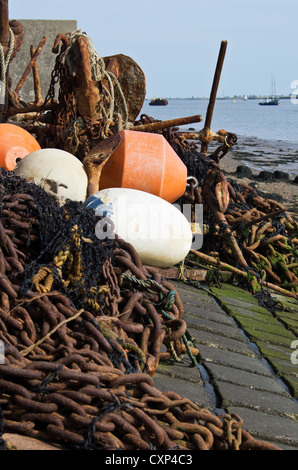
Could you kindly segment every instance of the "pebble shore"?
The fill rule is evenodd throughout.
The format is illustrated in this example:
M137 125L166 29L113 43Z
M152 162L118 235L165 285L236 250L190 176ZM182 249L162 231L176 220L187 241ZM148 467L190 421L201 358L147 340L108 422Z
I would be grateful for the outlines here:
M236 180L237 182L247 184L253 187L260 192L266 197L274 199L283 204L287 210L294 218L298 219L298 184L293 177L286 179L278 179L273 176L271 181L266 178L262 178L262 173L249 167L241 158L241 154L229 152L220 162L220 167L227 177ZM251 170L251 175L247 176L244 174L243 167L247 167L248 170ZM268 172L274 173L274 170L269 167Z

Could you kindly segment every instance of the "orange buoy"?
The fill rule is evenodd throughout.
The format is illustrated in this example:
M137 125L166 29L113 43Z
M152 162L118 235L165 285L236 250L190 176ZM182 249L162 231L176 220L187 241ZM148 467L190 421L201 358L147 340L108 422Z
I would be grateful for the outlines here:
M103 168L99 183L99 190L118 187L135 189L147 192L157 196L171 203L175 201L184 194L186 188L187 178L187 168L177 154L166 140L161 134L157 134L130 130L125 130L120 133L121 137L121 142L111 156Z
M4 168L7 170L13 170L16 166L18 160L23 158L29 154L36 150L40 150L41 148L39 144L35 138L27 131L21 127L13 124L2 123L0 125L0 167Z

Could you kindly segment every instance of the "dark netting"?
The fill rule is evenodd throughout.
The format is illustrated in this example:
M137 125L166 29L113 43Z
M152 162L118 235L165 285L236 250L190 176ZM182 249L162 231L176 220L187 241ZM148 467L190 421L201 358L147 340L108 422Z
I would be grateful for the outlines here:
M37 185L29 183L12 172L8 172L2 169L0 183L0 196L3 201L3 195L7 193L11 196L24 193L33 197L35 203L29 212L27 209L28 219L35 213L39 219L38 231L39 235L37 250L38 254L36 258L32 260L30 254L30 230L28 230L28 239L26 244L28 260L23 277L23 282L21 288L21 295L25 295L27 289L32 288L32 279L41 267L46 266L53 261L54 257L60 252L67 248L70 252L78 251L81 265L80 270L85 275L72 280L72 284L67 290L69 296L77 307L82 307L82 289L88 291L95 286L102 283L102 273L101 268L104 262L108 257L112 257L111 251L114 245L114 240L107 240L99 241L95 233L95 226L98 219L91 210L87 210L81 202L67 201L64 206L60 207L54 198ZM58 272L53 268L53 275L55 279L56 286L66 294L66 289ZM75 246L74 235L78 232L80 246ZM3 221L7 220L4 214ZM79 229L74 231L74 226Z
M95 234L96 217L79 203L68 202L62 207L58 206L53 198L39 188L3 171L0 182L1 199L0 242L0 339L5 344L5 364L0 364L0 434L11 433L34 437L66 449L93 449L142 450L159 449L200 450L246 448L255 447L268 448L269 444L253 440L248 432L242 432L243 421L236 415L218 417L172 391L162 392L155 387L152 377L161 359L177 359L186 352L195 366L198 350L193 346L183 315L183 306L175 288L154 269L143 265L133 247L116 236L114 240L98 240Z

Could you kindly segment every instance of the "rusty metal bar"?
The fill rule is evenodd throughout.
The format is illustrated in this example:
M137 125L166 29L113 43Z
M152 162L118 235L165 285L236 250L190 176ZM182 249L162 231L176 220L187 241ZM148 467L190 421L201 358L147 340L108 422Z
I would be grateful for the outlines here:
M93 79L92 75L88 45L86 37L79 37L76 42L76 47L75 52L77 55L76 64L76 91L75 89L78 111L81 116L85 116L93 121L97 121L101 116L97 108L100 101L100 92Z
M199 140L204 139L204 134L202 129L201 131L195 132L182 132L179 134L190 140ZM224 143L228 132L223 130L218 130L220 131L216 132L211 131L210 134L212 138L212 141L217 141L220 143Z
M35 104L41 104L42 100L41 93L41 88L39 76L38 69L36 61L33 64L33 80L34 84L35 100ZM33 45L31 45L30 48L31 59L33 59L35 52Z
M10 116L15 116L13 115L35 112L41 112L54 109L57 108L58 104L56 103L49 103L45 105L44 104L38 105L35 104L24 107L11 107L7 110L9 111L2 112L2 114Z
M159 121L151 123L140 125L133 127L133 130L141 131L145 131L149 132L157 130L165 129L166 128L189 124L192 123L201 122L202 120L202 116L200 115L196 115L194 116L178 118L164 121Z
M43 37L38 47L25 70L14 92L18 94L20 90L24 84L27 78L33 67L33 66L41 52L46 42L47 38L45 37Z
M8 0L0 0L0 43L4 45L5 44L6 46L9 42L10 37L9 30L9 21L8 4Z
M205 128L207 134L210 129L213 114L217 93L219 83L222 69L225 55L227 46L227 41L223 40L221 43L218 59L214 76L209 102L206 116L204 130ZM208 143L207 141L202 143L201 149L202 153L207 153Z

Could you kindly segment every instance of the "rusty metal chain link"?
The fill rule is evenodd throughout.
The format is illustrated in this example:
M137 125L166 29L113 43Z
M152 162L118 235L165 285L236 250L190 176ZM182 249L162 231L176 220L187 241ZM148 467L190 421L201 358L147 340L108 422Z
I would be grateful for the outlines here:
M162 392L154 386L153 374L162 355L161 346L163 342L177 346L185 329L183 321L183 305L169 282L163 280L154 269L144 267L132 246L117 237L115 245L111 246L111 256L103 263L101 281L97 294L88 307L78 308L70 290L61 289L59 276L54 279L50 289L42 289L42 283L32 284L23 291L23 281L31 262L40 256L40 239L42 228L39 206L42 200L29 191L22 193L17 186L13 192L12 175L2 173L0 180L1 205L0 238L0 339L5 345L5 363L0 366L0 430L32 437L59 445L67 449L141 449L230 450L246 448L266 448L267 444L253 439L251 435L243 430L241 418L235 415L216 416L173 391ZM163 318L156 307L161 300L159 294L164 296L163 308L171 312L171 318ZM64 280L76 281L67 275L66 261L60 267ZM172 350L169 346L166 354L170 355ZM31 269L31 275L37 272Z

